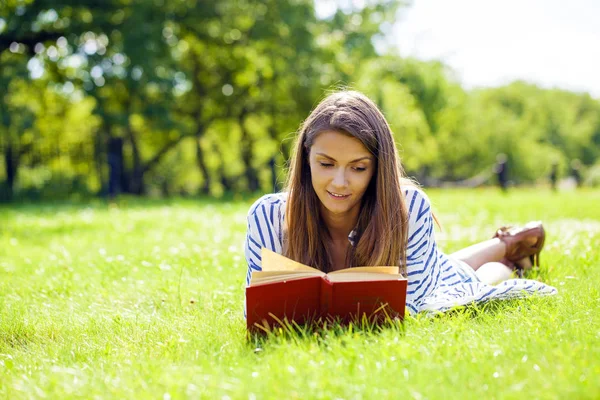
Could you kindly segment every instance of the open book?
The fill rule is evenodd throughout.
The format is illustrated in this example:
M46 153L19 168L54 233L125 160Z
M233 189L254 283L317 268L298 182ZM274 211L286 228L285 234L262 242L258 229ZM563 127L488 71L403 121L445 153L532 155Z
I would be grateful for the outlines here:
M246 289L247 328L254 331L260 326L273 326L286 319L302 324L324 318L338 317L342 321L349 321L366 315L369 319L387 316L403 318L405 308L407 281L399 272L399 267L358 267L339 270L327 274L317 269L301 264L267 249L262 248L262 271L253 271L250 284Z

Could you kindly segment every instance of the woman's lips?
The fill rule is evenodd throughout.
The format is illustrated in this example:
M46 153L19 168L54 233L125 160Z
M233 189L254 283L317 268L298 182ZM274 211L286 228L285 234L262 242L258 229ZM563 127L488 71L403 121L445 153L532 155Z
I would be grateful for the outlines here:
M329 195L329 197L335 200L342 200L346 199L351 196L349 195L335 195L331 192L327 191L327 192Z

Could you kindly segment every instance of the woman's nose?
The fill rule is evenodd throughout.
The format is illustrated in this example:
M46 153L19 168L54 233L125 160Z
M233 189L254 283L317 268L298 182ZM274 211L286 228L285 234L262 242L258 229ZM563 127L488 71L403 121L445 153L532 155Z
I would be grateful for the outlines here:
M343 187L347 186L347 183L345 175L345 169L343 168L338 168L335 172L332 183L334 187Z

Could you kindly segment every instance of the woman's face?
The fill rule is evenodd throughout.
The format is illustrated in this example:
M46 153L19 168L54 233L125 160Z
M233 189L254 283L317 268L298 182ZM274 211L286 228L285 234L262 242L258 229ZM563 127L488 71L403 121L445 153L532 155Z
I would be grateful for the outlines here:
M342 215L351 211L357 212L360 208L361 200L373 175L376 166L374 158L360 140L333 130L319 133L310 149L309 160L313 187L325 210L333 214Z

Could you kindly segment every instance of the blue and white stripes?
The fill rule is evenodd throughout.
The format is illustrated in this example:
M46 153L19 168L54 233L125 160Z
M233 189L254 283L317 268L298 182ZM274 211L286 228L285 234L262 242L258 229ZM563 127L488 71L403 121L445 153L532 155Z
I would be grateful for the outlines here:
M245 254L248 265L248 269L246 279L246 286L249 286L252 271L260 271L262 263L261 254L261 249L265 247L277 253L282 254L282 227L285 211L285 205L287 198L287 193L278 193L263 196L253 204L248 213L248 222L245 246Z
M409 210L409 237L407 251L407 268L408 280L407 307L413 313L424 311L443 311L455 306L492 299L499 299L521 297L534 293L543 294L555 294L557 289L537 281L520 279L513 279L505 281L496 286L487 285L480 282L471 268L463 262L454 259L439 251L435 239L434 225L430 201L423 191L415 187L409 187L404 191ZM249 284L252 271L261 271L261 248L265 247L277 253L282 253L282 242L283 224L287 194L283 193L264 195L252 205L248 214L248 226L245 250L248 267L245 286ZM352 244L353 231L348 237Z

